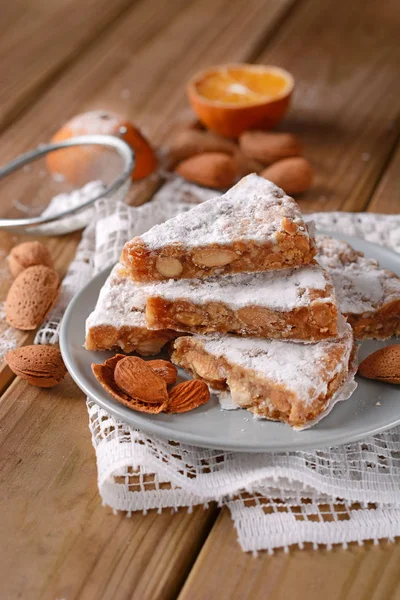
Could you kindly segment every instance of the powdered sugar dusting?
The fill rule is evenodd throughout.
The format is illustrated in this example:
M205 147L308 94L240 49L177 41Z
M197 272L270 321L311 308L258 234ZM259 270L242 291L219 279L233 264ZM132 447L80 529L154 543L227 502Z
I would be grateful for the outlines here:
M86 184L81 188L72 191L68 193L61 193L53 197L47 208L42 212L41 216L47 217L56 215L66 210L69 210L77 207L102 194L106 189L106 185L100 180L94 180Z
M221 302L235 310L242 307L252 305L262 306L284 311L289 311L295 308L308 306L312 300L311 295L312 290L326 291L323 300L336 304L330 278L319 265L310 265L303 268L255 273L242 273L220 277L216 276L203 280L171 280L148 286L148 294L152 297L157 297L172 301L179 299L189 300L195 304L199 305L209 302Z
M92 327L102 325L111 325L117 328L124 326L131 327L146 327L144 312L146 300L145 286L141 287L136 285L130 280L119 276L119 272L121 265L117 264L113 269L110 275L101 290L95 309L89 316L86 322L86 330Z
M330 274L336 291L339 307L343 314L360 314L377 310L385 303L400 299L400 278L388 270L380 268L378 262L372 259L367 259L359 252L354 251L352 247L345 242L336 240L327 236L317 236L318 255L317 260Z
M322 394L327 394L329 381L338 373L342 371L347 372L353 345L352 328L341 318L339 335L336 340L325 340L317 343L305 344L275 340L244 338L233 336L210 335L206 336L195 336L196 342L202 346L206 352L218 358L223 357L230 363L254 371L260 376L286 386L296 394L305 405L310 405ZM339 354L340 358L334 356L332 351L337 350L339 345L341 350Z
M105 135L115 133L121 121L121 117L115 113L104 110L98 110L96 111L91 111L75 116L68 122L68 126L71 130L74 136L84 135L100 134Z
M205 246L214 243L229 243L240 240L251 240L264 243L268 241L275 243L277 232L282 231L281 221L285 217L296 223L302 235L308 238L309 234L304 222L299 208L293 199L285 195L283 191L272 183L256 175L252 174L244 178L224 195L207 201L192 209L189 214L180 214L166 222L155 226L146 233L142 235L142 239L148 248L154 250L166 245L177 243L184 246L197 247Z

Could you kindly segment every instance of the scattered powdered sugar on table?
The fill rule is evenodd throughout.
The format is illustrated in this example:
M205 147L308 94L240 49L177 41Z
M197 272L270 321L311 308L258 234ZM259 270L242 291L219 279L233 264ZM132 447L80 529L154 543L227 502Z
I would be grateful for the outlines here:
M209 200L193 208L189 216L185 214L179 214L165 223L156 225L140 237L148 248L154 250L163 246L176 243L185 246L204 246L214 243L220 244L243 240L252 240L264 243L276 243L276 232L283 231L281 223L284 216L296 223L299 228L299 234L309 238L309 234L298 206L293 199L285 195L283 191L272 183L256 175L252 174L244 178L224 195Z
M146 291L150 297L158 297L173 301L179 299L189 300L198 305L214 301L221 302L234 309L252 305L262 306L284 311L309 305L311 301L311 290L326 290L328 285L332 285L329 277L319 265L310 265L299 269L285 269L277 271L254 273L244 273L211 277L205 280L170 280L147 287ZM336 305L332 287L323 298L318 298L318 302L329 301Z
M0 305L0 360L3 361L5 356L9 350L16 348L19 344L19 332L12 327L7 324L5 310L5 304L3 301Z

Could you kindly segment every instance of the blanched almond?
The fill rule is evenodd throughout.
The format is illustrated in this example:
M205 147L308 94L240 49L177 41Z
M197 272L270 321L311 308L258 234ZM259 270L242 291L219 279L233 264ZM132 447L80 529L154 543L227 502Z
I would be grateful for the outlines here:
M313 179L313 170L310 163L307 159L300 157L295 158L289 158L275 162L259 174L266 179L271 181L276 185L284 190L289 195L301 193L306 191L311 187Z
M285 158L301 155L303 150L301 141L296 135L288 133L272 133L261 131L246 131L240 136L239 140L240 148L245 155L258 160L264 164L268 165Z
M156 262L156 268L159 273L164 276L170 278L178 277L182 272L183 268L181 263L178 258L170 257L159 257Z
M195 252L192 259L195 264L199 266L210 267L217 267L224 266L230 263L239 258L235 251L227 249L221 248L205 248L196 252Z

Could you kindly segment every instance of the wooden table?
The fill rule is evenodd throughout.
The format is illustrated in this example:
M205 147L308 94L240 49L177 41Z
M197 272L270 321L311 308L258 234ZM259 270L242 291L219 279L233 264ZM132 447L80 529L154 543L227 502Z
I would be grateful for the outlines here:
M248 61L277 64L293 72L297 82L294 106L283 128L300 134L317 173L316 184L299 202L305 211L340 209L391 213L400 211L399 99L400 95L400 14L398 0L175 0L72 0L56 3L46 0L2 0L0 24L0 164L47 139L68 117L88 109L113 108L143 125L155 144L164 142L170 122L186 108L183 83L194 70L217 62ZM267 599L382 600L400 597L399 563L400 543L368 544L330 551L306 549L253 557L240 551L228 512L213 507L169 514L134 514L130 520L103 507L97 491L95 458L88 431L84 397L69 378L54 390L44 391L27 386L3 367L0 374L1 480L0 516L2 547L0 553L0 597L6 599L170 599ZM47 240L62 275L73 257L79 234ZM21 238L0 234L0 269L5 268L4 255ZM11 281L3 275L0 292L3 300ZM32 338L21 333L21 345Z

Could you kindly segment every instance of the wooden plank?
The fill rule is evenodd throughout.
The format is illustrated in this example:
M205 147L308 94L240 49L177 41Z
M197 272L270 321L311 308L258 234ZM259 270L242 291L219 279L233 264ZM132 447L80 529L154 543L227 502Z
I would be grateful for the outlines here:
M116 0L112 2L105 0L69 0L57 4L57 10L52 0L41 0L33 2L4 2L1 9L0 34L0 80L2 84L0 90L0 129L4 128L12 119L31 103L52 78L70 63L82 52L109 26L131 6L131 0Z
M393 544L383 543L376 545L367 542L364 546L352 544L347 551L335 546L330 552L324 549L314 550L308 544L304 550L292 547L288 553L278 549L272 556L262 552L256 557L241 551L236 539L236 534L228 510L224 509L220 514L214 527L207 539L179 596L179 600L204 600L215 597L215 590L218 590L218 600L284 600L294 598L312 600L357 600L371 598L375 600L386 600L400 597L400 581L398 577L398 562L400 558L400 543Z
M0 498L1 534L3 541L0 551L0 598L52 599L57 598L125 598L162 599L175 597L214 518L215 509L204 510L198 506L191 515L187 511L140 514L135 514L128 520L123 514L114 516L110 509L102 507L96 484L96 466L87 425L87 414L83 395L68 376L56 389L43 391L16 379L0 402L1 437L0 442L0 480L3 493Z
M176 596L214 518L214 510L196 510L191 516L183 511L176 515L134 515L131 520L113 516L101 507L95 484L95 464L90 446L82 397L68 380L53 391L35 390L16 380L2 398L0 414L4 442L0 475L10 491L0 513L0 524L4 539L11 540L0 563L1 597L60 598L111 598L172 598ZM148 119L148 129L157 142L166 134L165 123L178 107L185 105L182 83L192 71L210 62L247 58L293 2L253 0L239 7L226 0L167 3L152 0L135 6L127 19L112 30L56 83L2 138L0 161L48 139L61 122L76 112L97 107L120 109L133 118ZM69 262L69 256L62 257L65 247L72 248L77 241L70 237L48 240L61 256L58 266L63 270ZM6 250L17 240L9 238L0 247ZM130 89L129 101L120 97L123 89ZM172 20L171 10L179 11L179 16Z
M400 213L400 146L398 146L373 195L367 209L369 212L373 212L389 214L396 214Z
M399 135L399 108L400 80L397 73L400 60L400 47L398 43L398 33L400 26L400 14L397 0L383 0L379 3L372 0L327 0L323 2L307 0L299 4L263 54L258 58L259 62L279 65L294 73L297 83L293 107L282 128L299 134L305 142L305 153L315 165L316 177L314 188L299 200L303 210L361 210L365 208Z

